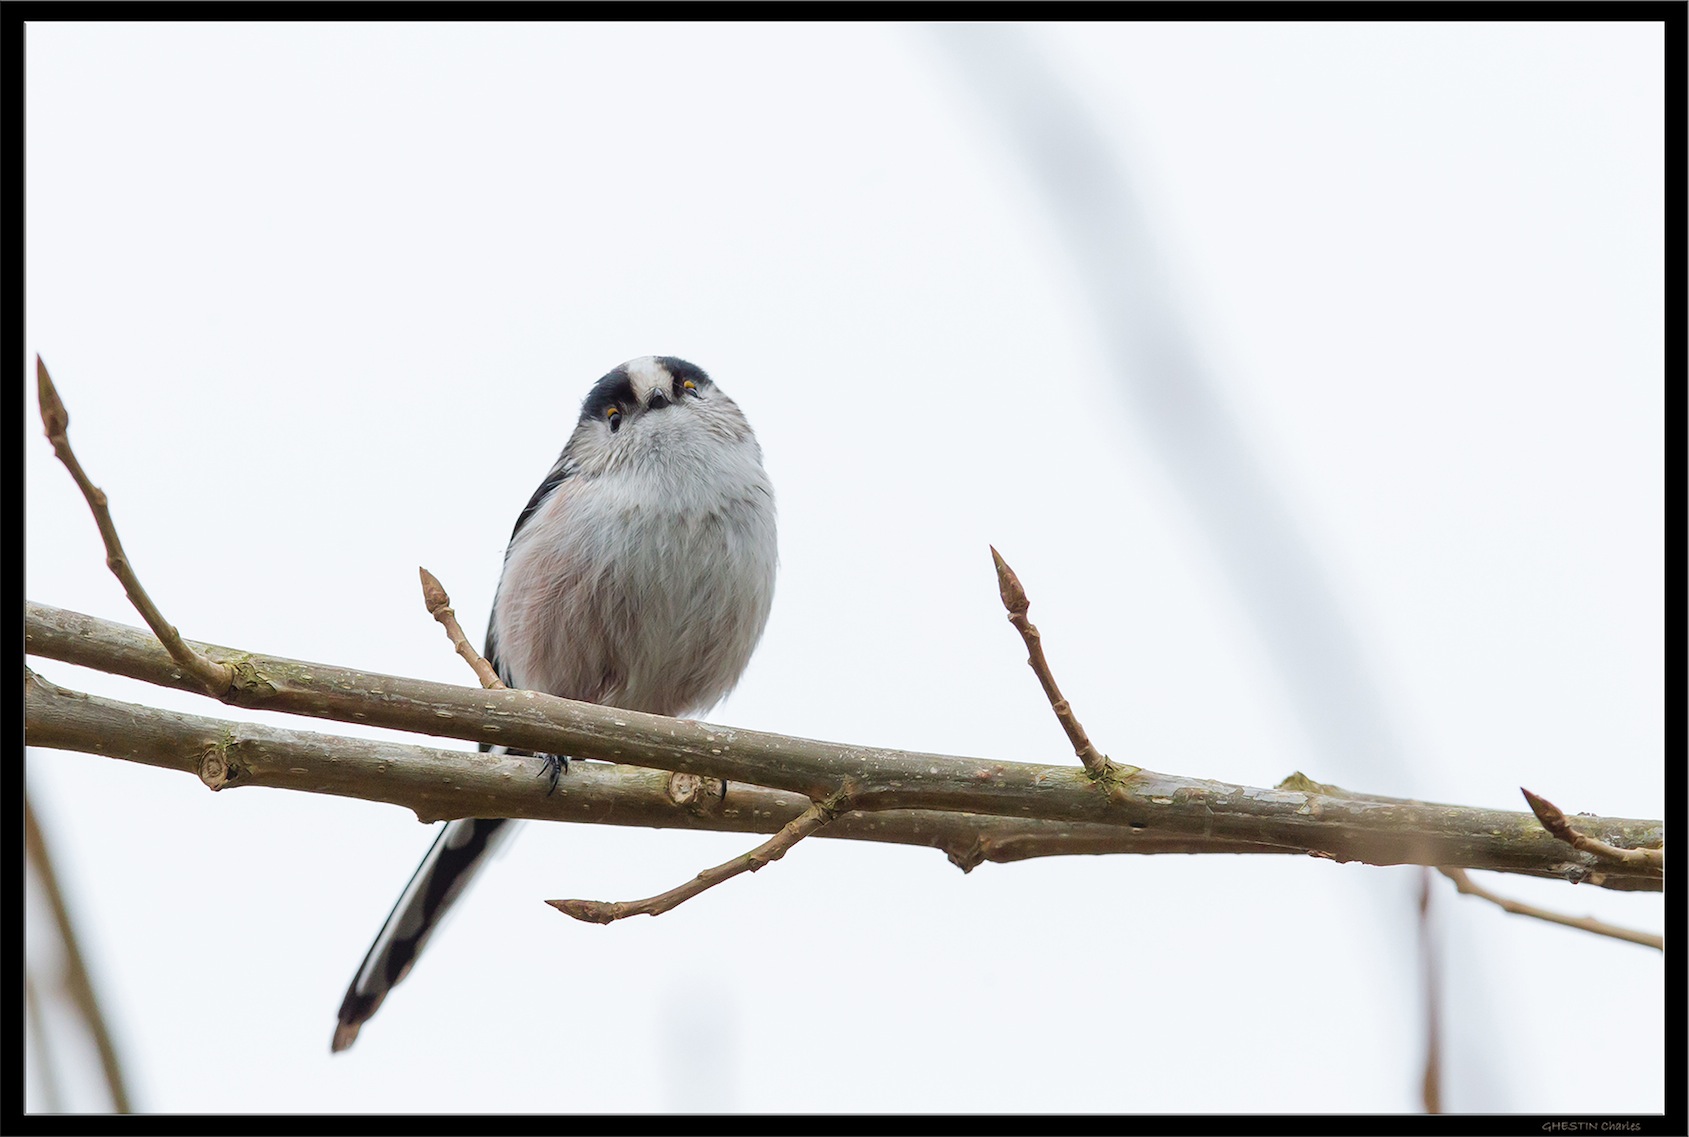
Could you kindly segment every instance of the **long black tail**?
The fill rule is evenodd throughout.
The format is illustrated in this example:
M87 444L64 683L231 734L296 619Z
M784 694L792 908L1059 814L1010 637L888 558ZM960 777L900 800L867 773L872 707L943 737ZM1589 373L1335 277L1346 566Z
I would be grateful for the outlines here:
M436 927L478 869L489 859L490 853L510 835L517 823L506 819L460 819L449 822L435 840L394 907L354 977L341 1006L331 1048L335 1053L350 1047L355 1040L363 1023L373 1016L390 989L404 979Z

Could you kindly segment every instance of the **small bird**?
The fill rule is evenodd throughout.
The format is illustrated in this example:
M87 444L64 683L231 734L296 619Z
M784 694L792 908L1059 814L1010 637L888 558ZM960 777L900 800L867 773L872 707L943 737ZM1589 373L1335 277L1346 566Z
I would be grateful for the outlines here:
M752 655L770 613L777 563L775 502L757 439L739 407L699 367L673 356L635 358L604 375L587 395L571 438L518 517L507 549L486 637L485 656L506 685L631 710L670 716L700 716L733 689ZM448 822L432 844L361 963L341 1005L331 1050L346 1050L392 988L405 977L445 913L489 855L516 828L513 820L466 818ZM537 755L554 791L568 756Z

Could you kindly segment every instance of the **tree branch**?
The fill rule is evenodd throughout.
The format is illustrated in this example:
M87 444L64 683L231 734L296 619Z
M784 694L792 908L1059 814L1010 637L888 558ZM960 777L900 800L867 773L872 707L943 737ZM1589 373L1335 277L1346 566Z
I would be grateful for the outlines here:
M468 815L744 833L773 833L802 814L810 801L798 795L737 782L726 785L692 775L595 762L576 764L554 795L534 795L519 758L231 722L106 699L63 688L26 671L26 727L31 745L87 752L193 774L214 789L254 786L322 793L388 803L410 809L424 822ZM1303 853L1298 849L1209 838L1170 837L1121 827L911 810L846 813L818 836L935 847L966 872L985 861L1005 863L1051 855L1122 853Z
M1441 1009L1442 987L1439 955L1431 914L1432 892L1430 868L1421 868L1418 903L1418 944L1422 970L1426 1028L1426 1048L1421 1077L1421 1095L1424 1111L1428 1114L1442 1113L1442 1022Z
M1123 779L1137 772L1139 768L1130 766L1122 768L1096 749L1074 713L1069 702L1060 692L1043 650L1041 634L1027 617L1030 602L1018 577L994 547L990 548L997 574L1001 598L1010 621L1021 635L1028 651L1028 662L1037 677L1054 712L1082 764L1093 779L1112 789Z
M499 678L489 662L471 645L457 620L448 595L439 580L425 568L418 566L426 606L431 615L441 624L457 652L471 667L484 689L505 689L506 685Z
M57 456L67 469L89 504L107 552L107 565L122 585L128 598L175 661L211 696L221 698L235 680L235 672L226 665L214 663L187 646L175 627L168 622L142 586L121 544L105 493L94 485L82 468L68 441L68 413L39 354L37 358L38 401L45 432Z
M1663 876L1664 848L1620 848L1585 834L1573 827L1563 812L1553 803L1521 786L1521 791L1535 815L1547 830L1558 839L1581 851L1592 854L1601 859L1632 866L1643 866Z
M132 1112L121 1061L79 946L79 940L52 863L44 836L26 794L24 805L26 857L44 891L65 958L62 981L84 1027L94 1041L115 1113L126 1114ZM50 1061L50 1054L45 1046L40 1046L42 1061Z
M237 685L232 699L254 707L647 767L762 786L816 800L849 786L858 809L933 810L1117 827L1161 838L1194 838L1290 848L1331 860L1463 866L1596 883L1619 889L1661 890L1660 876L1644 867L1608 863L1559 843L1529 814L1352 794L1302 779L1271 790L1142 771L1124 781L1117 797L1098 793L1087 772L1076 768L919 753L817 741L666 718L564 700L530 691L483 691L195 644L209 658L229 661L250 680ZM198 690L145 631L33 603L27 609L26 643L29 653L181 689ZM433 816L543 816L540 793L459 793L438 785ZM1598 818L1585 822L1618 847L1659 846L1664 841L1661 822ZM38 719L25 733L29 741L46 746L47 723ZM249 775L233 750L229 781ZM453 777L475 768L461 755ZM382 791L355 795L387 800Z
M627 902L603 902L573 899L548 900L548 904L578 920L605 924L634 915L660 915L711 888L745 872L754 872L779 859L797 842L821 829L850 809L848 793L842 791L825 802L816 802L780 830L774 837L748 853L742 854L723 864L703 871L686 883L649 899Z
M1459 893L1484 899L1510 913L1526 916L1650 947L1663 951L1663 936L1608 924L1591 917L1572 917L1510 899L1485 889L1472 881L1465 870L1458 868L1442 867L1438 870L1454 883Z

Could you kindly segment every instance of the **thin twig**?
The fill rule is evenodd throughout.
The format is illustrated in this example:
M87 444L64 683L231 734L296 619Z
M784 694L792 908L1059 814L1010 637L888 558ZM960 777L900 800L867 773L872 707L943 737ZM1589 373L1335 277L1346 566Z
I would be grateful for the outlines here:
M444 628L457 652L472 668L485 689L505 689L506 685L500 679L490 664L469 642L457 620L448 595L436 577L425 568L418 566L425 602L429 611Z
M1556 805L1521 786L1521 791L1534 813L1545 828L1555 837L1579 850L1609 860L1629 865L1647 866L1663 874L1663 848L1620 848L1579 832Z
M683 885L645 900L621 902L606 902L572 899L553 899L545 903L579 920L605 924L637 914L660 915L707 890L745 872L755 872L769 863L781 859L791 847L850 809L849 795L842 790L825 801L814 802L805 812L782 828L776 835L749 853L742 854L725 863L703 871Z
M1020 633L1029 653L1028 662L1038 678L1057 718L1084 767L1094 780L1112 784L1137 771L1136 767L1122 766L1113 762L1095 748L1055 682L1041 644L1041 634L1028 618L1029 600L1017 576L995 548L990 548L997 573L1001 598L1011 622Z
M1454 882L1460 894L1474 896L1488 901L1511 913L1530 917L1654 948L1663 951L1663 936L1616 926L1588 917L1571 917L1523 903L1498 895L1472 882L1466 871L1462 868L1440 867L1438 871Z
M45 839L26 792L24 813L27 861L34 869L53 913L55 925L65 956L64 984L85 1026L96 1044L115 1112L127 1114L131 1109L120 1060L100 1007L99 1001L83 959L73 922L53 868Z
M121 583L130 601L175 661L196 678L209 695L220 697L231 689L235 676L234 668L211 661L188 647L176 629L164 617L140 583L124 551L113 522L105 493L93 484L82 468L68 441L68 413L41 358L37 355L38 401L45 431L57 457L64 464L88 502L107 551L107 565Z

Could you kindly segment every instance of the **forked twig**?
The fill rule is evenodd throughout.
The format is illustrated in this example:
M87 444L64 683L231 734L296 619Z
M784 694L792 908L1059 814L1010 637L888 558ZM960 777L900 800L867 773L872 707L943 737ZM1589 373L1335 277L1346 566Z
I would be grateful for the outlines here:
M469 642L457 620L448 595L436 577L425 568L419 566L419 573L425 602L430 613L444 628L456 650L474 670L483 687L487 689L505 689L506 685L500 679L490 664Z
M547 900L549 905L579 920L605 924L634 915L661 915L689 899L744 872L753 872L782 857L795 844L851 809L849 794L841 790L824 801L818 801L762 845L725 863L700 872L693 880L659 895L638 901L608 902L572 899Z
M1579 832L1556 805L1521 786L1521 791L1535 815L1549 833L1577 849L1605 859L1627 864L1650 867L1663 874L1663 848L1621 848Z
M1096 749L1055 682L1041 644L1041 634L1026 616L1030 602L1017 576L995 548L990 548L997 573L1001 598L1011 622L1020 633L1029 653L1028 662L1038 678L1057 718L1084 767L1094 780L1111 783L1137 772L1138 768L1115 763Z
M1461 868L1439 867L1439 871L1453 882L1461 894L1474 896L1491 902L1509 913L1522 915L1654 948L1663 951L1663 936L1616 926L1588 917L1572 917L1523 903L1498 895L1472 882L1466 871Z
M107 551L107 565L122 585L129 600L176 662L197 679L209 694L220 698L232 688L235 677L234 669L201 656L186 645L176 628L167 621L142 586L125 553L115 527L104 492L93 484L82 468L68 441L68 412L58 394L44 363L37 355L38 401L45 432L59 460L64 464L88 502Z

